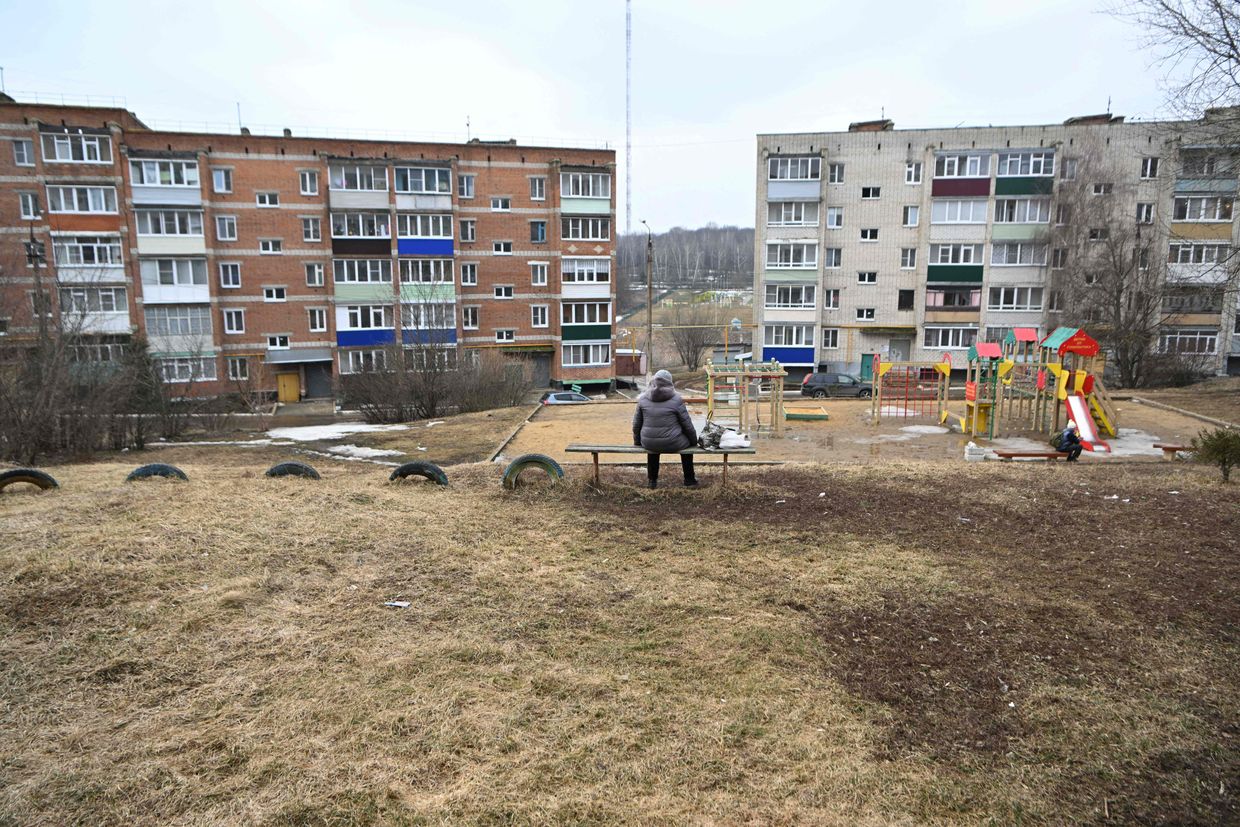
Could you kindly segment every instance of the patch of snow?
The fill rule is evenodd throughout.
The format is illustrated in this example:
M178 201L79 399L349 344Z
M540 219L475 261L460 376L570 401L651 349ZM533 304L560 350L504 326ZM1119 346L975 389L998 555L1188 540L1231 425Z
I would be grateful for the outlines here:
M339 439L351 434L407 430L410 426L403 424L381 425L354 422L345 422L327 425L274 428L267 432L268 437L304 442Z
M913 425L901 427L900 431L915 434L946 434L950 433L950 429L941 426L927 425Z
M362 462L389 467L399 467L400 463L382 460L342 455L306 449L299 449L300 453L341 461Z
M444 420L437 420L426 423L425 427L429 428L439 424L443 424Z
M219 446L262 447L269 446L284 446L296 444L290 441L279 441L271 439L260 438L255 440L241 441L208 440L204 441L184 441L170 442L165 440L149 444L149 447L186 447Z
M1161 457L1162 453L1161 449L1154 448L1153 443L1161 441L1157 437L1136 429L1119 428L1117 437L1108 441L1112 456L1140 456Z
M350 444L328 447L327 452L344 456L362 458L372 458L384 456L399 456L404 452L393 450L378 449Z

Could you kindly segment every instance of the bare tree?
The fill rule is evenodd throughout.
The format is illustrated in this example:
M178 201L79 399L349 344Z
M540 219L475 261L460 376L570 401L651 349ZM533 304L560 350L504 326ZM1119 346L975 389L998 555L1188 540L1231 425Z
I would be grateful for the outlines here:
M722 315L719 309L704 301L692 301L675 304L670 315L671 322L667 329L679 358L689 371L696 371L702 364L705 351L711 346L719 342L722 334Z

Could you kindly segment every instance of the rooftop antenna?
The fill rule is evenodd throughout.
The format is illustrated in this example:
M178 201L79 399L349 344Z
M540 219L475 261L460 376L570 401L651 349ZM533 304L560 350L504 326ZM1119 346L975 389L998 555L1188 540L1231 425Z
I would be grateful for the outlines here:
M4 68L0 65L0 93L6 92L6 89L4 81Z
M467 113L466 121L467 133L467 143L471 138L471 133L470 129L471 129L470 117Z
M237 117L239 130L242 128L242 123L241 110L239 100L236 104Z
M1111 114L1112 100L1110 94L1107 101L1106 113Z
M632 165L631 142L631 46L632 36L631 13L631 0L626 0L626 116L625 179L626 224L625 233L631 233L631 177Z
M881 107L880 108L880 118L884 120L885 120L885 106Z

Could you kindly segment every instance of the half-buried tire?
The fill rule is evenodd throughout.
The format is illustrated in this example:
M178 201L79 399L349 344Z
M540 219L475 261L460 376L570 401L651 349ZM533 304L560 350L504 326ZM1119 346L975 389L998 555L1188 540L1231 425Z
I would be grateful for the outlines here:
M162 463L153 463L138 467L125 478L127 482L154 478L158 477L188 481L187 475L180 469L175 466Z
M296 461L286 461L274 465L265 472L266 477L284 477L293 476L316 480L321 480L320 474L311 465Z
M415 461L403 464L394 470L389 477L389 481L403 480L411 476L421 477L441 486L449 485L446 473L438 466L428 461Z
M42 490L51 490L59 487L57 481L47 473L31 468L19 468L5 471L0 474L0 491L11 485L23 483L31 484Z
M539 454L525 454L514 459L507 467L503 476L503 484L505 488L511 490L516 488L520 476L523 472L532 468L541 468L554 483L558 483L564 479L564 471L556 461L545 455Z

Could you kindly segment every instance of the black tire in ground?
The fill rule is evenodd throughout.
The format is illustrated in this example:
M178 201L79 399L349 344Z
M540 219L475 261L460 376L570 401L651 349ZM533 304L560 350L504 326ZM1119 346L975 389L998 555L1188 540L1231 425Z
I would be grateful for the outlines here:
M158 477L188 481L187 475L180 469L172 465L161 463L153 463L138 467L125 478L127 482Z
M449 482L445 473L439 466L427 461L413 461L399 466L390 474L389 481L403 480L411 476L421 477L441 486L448 486Z
M0 473L0 491L12 484L27 483L44 490L59 488L57 481L47 473L31 468L18 468L8 470Z
M265 476L270 477L279 477L294 476L316 480L321 480L320 474L311 465L295 461L287 461L276 464L266 471Z
M565 478L564 472L560 465L554 460L542 454L525 454L514 459L507 467L503 476L503 484L505 488L510 490L515 489L518 479L522 472L530 468L540 468L545 471L552 481L557 483Z

